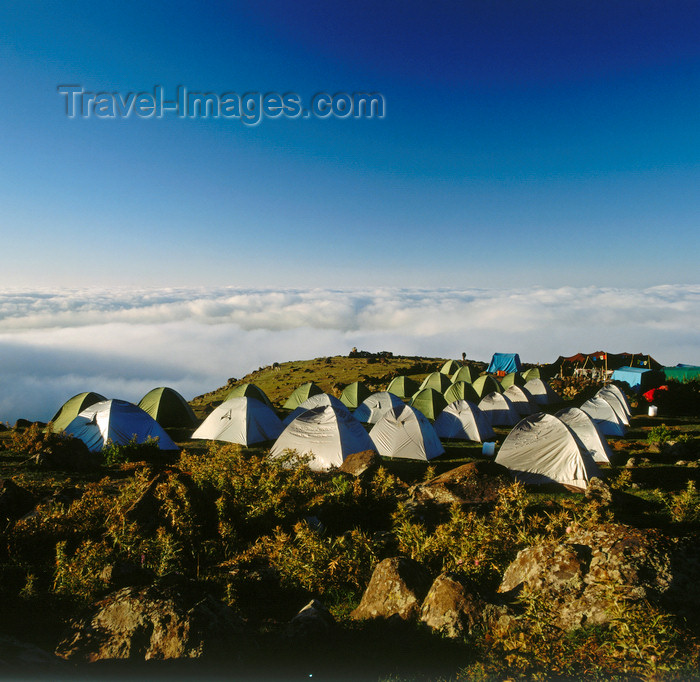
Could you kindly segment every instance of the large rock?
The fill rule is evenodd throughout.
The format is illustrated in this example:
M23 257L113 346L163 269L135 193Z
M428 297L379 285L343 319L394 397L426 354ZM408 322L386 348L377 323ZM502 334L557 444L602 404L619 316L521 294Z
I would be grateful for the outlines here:
M512 483L506 469L492 461L480 461L466 464L445 472L425 483L417 485L411 490L412 498L419 502L431 501L441 504L449 505L454 503L461 504L481 504L494 502L497 498L500 489Z
M678 610L695 610L700 608L700 593L694 587L694 577L700 567L700 555L696 541L685 541L664 537L659 531L639 529L618 524L602 524L592 530L572 531L563 543L551 542L522 549L506 571L499 589L503 593L514 591L525 586L531 590L543 591L554 606L555 621L558 626L567 630L585 625L600 625L609 622L610 614L607 608L612 597L635 601L644 599L658 602Z
M403 620L408 620L418 617L422 603L431 585L430 577L420 564L413 560L402 557L393 557L381 561L375 569L359 606L351 613L351 617L356 620L397 617Z
M236 647L242 630L241 621L231 609L202 591L197 585L181 578L162 578L158 583L146 588L129 587L118 591L97 602L88 616L72 623L72 633L56 648L56 654L72 661L94 661L112 659L150 660L161 659L196 658L229 652Z
M421 609L420 620L432 629L450 638L459 638L472 632L475 627L482 622L482 616L487 603L480 595L470 590L457 576L449 574L441 574L433 583L424 601Z

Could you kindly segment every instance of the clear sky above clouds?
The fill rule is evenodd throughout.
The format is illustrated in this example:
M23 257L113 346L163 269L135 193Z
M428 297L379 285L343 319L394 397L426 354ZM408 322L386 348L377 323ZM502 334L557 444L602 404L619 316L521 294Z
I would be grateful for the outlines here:
M696 283L699 248L700 2L597 1L337 2L24 2L0 4L0 220L3 249L0 286L341 286L646 286ZM297 92L306 102L317 92L380 92L386 100L384 119L273 119L252 127L231 119L68 118L57 85L76 84L91 92L148 92L160 84L171 95L180 84L198 92Z

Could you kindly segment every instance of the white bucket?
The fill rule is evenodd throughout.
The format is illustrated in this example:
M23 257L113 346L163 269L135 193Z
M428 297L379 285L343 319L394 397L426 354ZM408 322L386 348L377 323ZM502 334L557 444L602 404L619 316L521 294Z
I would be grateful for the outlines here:
M484 442L482 448L482 455L494 456L496 443L494 442Z
M648 409L648 416L654 417L657 416L658 412L658 407L654 405L650 405Z

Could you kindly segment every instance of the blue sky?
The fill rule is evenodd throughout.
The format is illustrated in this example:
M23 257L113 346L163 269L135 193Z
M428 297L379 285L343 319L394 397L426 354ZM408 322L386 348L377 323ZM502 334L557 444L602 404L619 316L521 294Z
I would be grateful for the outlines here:
M699 193L700 5L691 1L547 2L330 3L324 2L189 3L78 2L9 2L0 9L3 105L0 109L0 194L4 250L1 286L366 286L645 286L697 283ZM231 119L68 119L57 85L78 84L90 92L141 92L160 84L172 94L179 84L200 92L297 92L305 101L318 92L380 92L387 102L384 119L264 120L254 128Z
M694 0L466 0L462 2L277 2L113 2L9 0L0 4L0 422L21 417L48 419L69 396L88 390L136 402L154 386L171 385L188 399L271 362L347 353L352 347L408 354L489 360L493 352L519 352L524 362L552 362L557 356L599 350L649 353L665 364L700 363L700 284L698 277L700 194L700 4ZM274 118L252 127L232 118L68 118L62 84L126 97L161 85L170 100L180 85L201 93L298 93L305 106L316 93L380 92L386 105L384 118Z

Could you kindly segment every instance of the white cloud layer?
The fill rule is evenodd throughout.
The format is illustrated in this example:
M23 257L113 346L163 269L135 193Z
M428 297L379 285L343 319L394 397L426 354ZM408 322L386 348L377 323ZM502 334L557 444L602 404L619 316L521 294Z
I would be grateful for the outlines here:
M664 364L700 363L700 286L668 286L640 290L603 288L449 289L280 290L219 288L208 289L0 291L0 420L12 423L19 417L48 420L64 401L79 392L90 390L136 402L152 388L168 384L188 398L223 385L230 376L238 377L272 362L348 353L353 346L370 351L389 350L397 354L460 358L463 351L469 358L488 361L494 352L518 352L525 362L553 362L558 356L595 350L647 352Z

